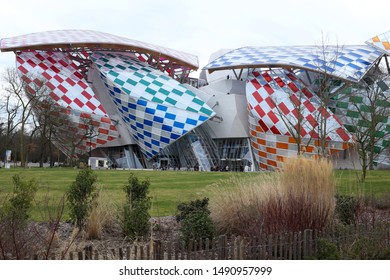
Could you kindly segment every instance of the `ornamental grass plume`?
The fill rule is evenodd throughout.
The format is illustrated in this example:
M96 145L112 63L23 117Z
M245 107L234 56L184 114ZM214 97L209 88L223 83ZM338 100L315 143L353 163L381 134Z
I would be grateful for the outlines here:
M312 159L301 157L295 157L286 160L281 168L275 172L262 172L257 175L241 179L234 178L227 181L222 181L214 185L215 194L210 201L211 216L219 232L252 236L261 233L275 233L287 231L298 231L306 229L321 229L330 223L333 218L335 206L335 185L332 164L325 160Z

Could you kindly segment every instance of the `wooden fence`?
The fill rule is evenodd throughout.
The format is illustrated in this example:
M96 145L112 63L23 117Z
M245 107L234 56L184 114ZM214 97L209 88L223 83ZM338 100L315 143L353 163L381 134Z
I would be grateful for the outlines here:
M381 243L381 246L390 247L390 228L374 229L349 228L348 230L340 231L340 229L326 232L319 232L311 230L306 230L302 232L294 232L248 238L236 237L229 237L222 235L214 239L204 239L191 241L186 245L182 242L164 242L157 240L152 240L148 242L137 242L127 247L101 251L95 249L91 246L86 247L83 251L73 252L60 256L52 255L50 259L91 260L103 260L107 259L122 260L249 260L260 259L283 260L294 260L309 259L315 257L318 252L320 239L325 239L334 243L340 248L349 246L359 238L367 238L375 241ZM37 255L33 259L40 259Z

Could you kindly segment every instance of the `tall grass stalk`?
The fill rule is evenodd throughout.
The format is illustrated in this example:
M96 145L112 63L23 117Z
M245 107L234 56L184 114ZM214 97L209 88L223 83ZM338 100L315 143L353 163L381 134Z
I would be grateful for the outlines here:
M288 159L279 171L272 173L260 173L257 177L237 178L219 182L214 186L215 194L210 201L211 216L217 228L220 232L245 235L255 235L261 232L271 233L309 229L320 229L326 226L333 218L335 206L335 183L331 163L324 160L317 160L300 157Z
M102 199L101 191L99 191L92 206L92 208L87 219L86 230L85 228L87 239L101 239L103 232L104 228L112 227L115 222L116 216L115 207L106 201Z

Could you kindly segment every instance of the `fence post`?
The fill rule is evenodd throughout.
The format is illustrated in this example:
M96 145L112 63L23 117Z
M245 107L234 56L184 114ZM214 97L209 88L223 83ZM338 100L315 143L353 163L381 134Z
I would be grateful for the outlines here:
M312 234L312 230L308 229L306 229L305 231L304 229L303 240L303 257L306 258L310 256L311 254L311 246Z
M272 251L273 247L272 249L273 236L274 235L270 234L268 236L268 241L267 256L268 254L267 259L268 259L272 260L273 258L273 253Z
M83 253L84 252L80 251L78 253L78 260L83 260Z
M298 233L298 245L297 243L298 247L298 260L301 260L302 258L302 233L300 230Z
M92 246L90 245L91 246L87 246L84 248L85 254L85 260L91 260L91 258Z
M150 247L150 243L147 243L145 246L145 254L146 252L145 257L146 260L151 260Z
M237 238L234 238L233 245L233 260L238 260L239 258L239 237L235 237Z
M219 238L219 245L218 243L219 249L218 251L219 255L219 260L226 260L227 258L227 239L226 235L221 235Z
M153 252L154 250L154 260L159 260L163 259L161 255L162 255L161 248L161 242L160 240L156 240L154 243Z
M119 260L123 260L124 258L123 252L123 248L119 248Z
M141 244L140 247L140 260L144 260L145 258L145 252L143 244Z
M240 260L242 260L246 259L246 245L247 243L245 238L242 238L240 244L240 256L239 254Z
M129 260L130 260L131 256L131 255L130 252L131 254L130 248L132 247L128 246L126 248L126 259Z
M138 260L139 259L138 256L138 245L137 244L133 244L134 252L134 260Z
M211 259L210 258L210 253L209 255L210 249L210 239L208 238L206 238L205 242L205 246L204 250L205 250L204 258L207 260Z
M173 243L169 242L167 244L167 258L168 260L172 260L172 244Z
M179 258L179 251L178 253L179 249L179 245L178 242L174 242L173 245L174 252L174 256L175 260L178 260Z

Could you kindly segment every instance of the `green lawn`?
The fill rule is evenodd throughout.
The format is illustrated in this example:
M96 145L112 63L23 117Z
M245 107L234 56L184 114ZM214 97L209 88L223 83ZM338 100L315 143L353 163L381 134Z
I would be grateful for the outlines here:
M136 170L132 171L124 170L97 170L98 184L101 191L102 199L109 203L120 206L124 199L123 185L127 182L130 172L132 172L141 180L148 178L151 182L150 189L150 194L152 197L152 216L163 216L175 214L176 207L179 203L198 198L210 197L212 190L211 185L220 180L224 180L234 176L256 176L256 173L209 172L200 172L146 171ZM0 199L12 191L12 175L19 174L21 178L27 180L33 178L38 181L40 186L35 199L39 202L43 202L47 196L57 202L62 197L69 186L74 180L79 170L65 168L41 169L37 168L27 169L0 169ZM365 186L365 194L390 195L390 171L370 171ZM335 174L337 181L337 188L338 192L346 194L357 194L359 189L354 171L343 171L337 170ZM34 209L32 215L34 219L39 220L45 219L38 209Z
M337 185L337 192L344 194L349 194L354 195L363 194L366 196L390 196L390 170L377 170L369 171L364 185L360 184L357 179L360 174L358 171L350 170L336 170L335 174Z

